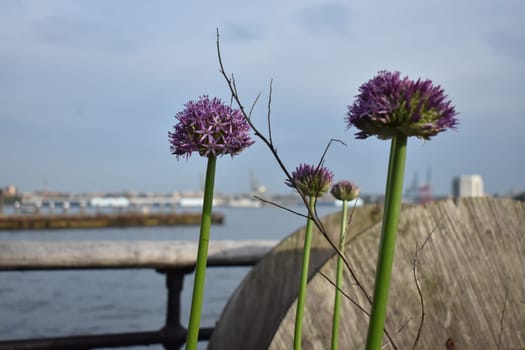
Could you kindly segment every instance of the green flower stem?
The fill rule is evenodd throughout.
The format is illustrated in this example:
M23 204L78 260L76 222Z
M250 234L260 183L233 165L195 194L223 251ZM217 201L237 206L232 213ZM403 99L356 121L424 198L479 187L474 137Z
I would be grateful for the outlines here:
M195 350L197 346L204 289L210 229L212 218L212 208L214 188L214 183L216 164L216 157L211 155L208 159L206 174L203 203L197 258L191 308L189 325L186 342L186 350Z
M312 234L312 229L313 221L310 215L310 213L314 213L316 196L311 196L309 199L309 218L307 220L304 242L302 267L300 283L297 303L294 338L294 350L300 350L302 345L302 328L304 309L305 297L307 285L309 265Z
M337 264L336 277L336 286L334 303L333 318L332 329L331 350L338 350L339 329L340 319L340 304L342 283L343 269L343 260L341 256L338 256ZM345 235L347 223L348 207L348 201L344 200L341 202L343 203L341 219L341 223L339 243L339 249L342 253L344 251L345 241Z
M394 258L398 219L401 205L403 181L405 164L407 140L407 136L403 135L398 135L392 138L388 171L383 222L381 238L379 249L372 307L369 326L366 346L366 350L377 350L381 349L385 321L388 301L388 296Z

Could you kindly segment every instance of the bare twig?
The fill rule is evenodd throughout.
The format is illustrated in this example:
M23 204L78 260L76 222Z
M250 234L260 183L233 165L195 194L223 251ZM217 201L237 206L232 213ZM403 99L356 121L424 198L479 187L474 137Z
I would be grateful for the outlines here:
M279 166L289 181L293 183L292 176L277 153L275 148L273 142L264 136L249 118L239 98L233 77L229 78L224 68L224 63L223 65L220 49L220 38L218 28L217 30L217 39L216 43L220 72L226 81L231 93L241 112L254 132L255 136L261 139L263 143L267 145ZM309 211L309 215L322 234L339 255L341 252L336 245L330 238L324 229L322 224L315 212L310 212L308 200L304 194L298 191L298 193L305 206ZM343 259L347 268L350 268L347 259ZM368 299L371 300L370 296L366 293ZM364 287L361 289L365 290Z
M248 118L251 119L251 116L255 106L257 102L260 97L261 93L258 93L258 94L255 99L253 103L252 104L252 105L248 114ZM232 97L233 99L233 96Z
M253 123L246 112L244 107L241 102L238 94L236 85L233 76L229 78L225 70L221 55L220 46L220 38L219 31L217 28L216 35L216 43L219 65L219 71L224 78L234 99L243 115L252 129L256 137L258 137L269 149L278 165L285 175L285 176L292 184L294 182L290 173L280 157L278 155L272 139L266 138ZM372 299L362 282L358 279L348 261L337 245L330 237L326 231L320 219L315 210L311 210L309 206L308 199L301 191L297 191L305 207L308 208L308 215L312 220L314 224L329 244L342 259L345 266L351 273L357 286L366 298L370 305L372 304ZM398 349L390 337L389 338L394 349ZM267 112L270 113L270 108Z
M239 96L236 84L236 81L232 72L231 80L233 88L234 94L235 95Z
M418 255L423 249L430 240L433 234L442 221L442 216L437 222L432 229L427 235L420 248L416 240L416 246L414 255L413 260L412 268L414 280L417 290L421 308L421 315L417 333L413 345L412 350L416 348L418 342L421 336L422 330L424 324L425 314L425 308L424 299L420 283L418 277L417 263Z
M306 218L308 218L308 215L303 214L297 211L291 209L272 201L270 201L259 196L255 195L253 197L263 202L264 203L269 204L299 216Z
M269 93L267 108L267 123L268 127L269 143L273 145L272 135L271 130L271 108L272 94L273 88L272 90L273 84L273 80L274 79L270 80Z
M399 335L408 325L413 319L413 317L409 317L401 326L401 327L397 330L396 335Z
M317 272L323 277L333 286L338 290L340 291L342 295L346 298L357 308L362 312L369 317L370 317L370 312L365 309L356 301L346 293L340 288L324 273L319 269ZM394 349L398 349L394 341L387 328L385 327L383 331L389 342L390 343L386 343L383 347L388 345L391 344Z
M416 285L419 298L421 307L421 316L417 334L413 344L412 350L415 349L420 338L425 316L425 309L424 300L420 284L417 273L417 263L418 253L420 250L416 241L416 248L413 260L413 266L412 264L413 274L414 280Z
M333 139L330 139L327 145L324 150L319 162L317 166L318 169L322 167L323 166L326 155L332 143L337 142L345 146L348 146L341 140L331 138Z
M508 300L509 289L507 286L506 289L503 307L501 314L500 321L500 326L498 338L498 344L497 349L499 350L501 346L502 337L503 333L504 316L505 316L507 302Z
M423 242L423 243L419 249L421 251L423 250L425 246L430 240L432 236L436 230L437 228L441 223L443 217L440 217L435 225L429 233Z
M342 141L338 139L330 139L327 145L324 150L316 168L316 170L318 170L323 166L326 156L327 153L333 142L338 142L346 146L346 144ZM324 234L326 231L322 222L322 221L318 220L317 226L320 232ZM317 207L318 206L314 205L314 210L313 217L318 218ZM331 243L331 239L326 234L325 238ZM316 204L318 196L318 192L315 197L315 204ZM340 252L336 250L338 253Z
M361 311L368 316L370 316L370 312L365 309L355 300L340 288L323 272L320 270L318 270L318 273L323 277L334 287L345 297L357 308Z

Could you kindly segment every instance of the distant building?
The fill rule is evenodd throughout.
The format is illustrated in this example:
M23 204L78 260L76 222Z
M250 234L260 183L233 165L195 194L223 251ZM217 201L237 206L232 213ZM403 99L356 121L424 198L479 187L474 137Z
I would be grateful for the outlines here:
M6 187L4 193L7 196L15 196L17 193L17 189L14 185L10 185Z
M484 196L483 183L482 177L479 175L460 175L462 176L455 177L452 184L454 197L479 197Z

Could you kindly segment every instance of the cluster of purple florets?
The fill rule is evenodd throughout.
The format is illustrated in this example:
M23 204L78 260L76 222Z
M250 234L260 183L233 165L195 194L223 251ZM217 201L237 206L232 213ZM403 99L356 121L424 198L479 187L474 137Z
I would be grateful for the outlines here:
M316 166L305 164L301 164L291 173L291 179L285 180L285 184L295 189L306 196L311 196L320 197L330 190L331 194L338 200L349 201L358 198L360 190L358 186L352 182L344 180L336 183L331 187L333 180L333 173L325 167L321 166Z
M355 183L345 180L343 180L338 182L333 185L330 191L331 193L336 199L344 201L350 201L355 199L359 197L360 189Z
M190 101L185 104L185 109L175 116L178 122L173 128L173 132L169 132L170 150L177 158L184 156L188 158L193 152L197 152L202 156L208 157L229 154L232 156L239 154L241 151L254 143L251 139L249 133L250 126L243 116L240 111L224 104L221 100L217 98L209 99L208 96L203 96L197 101Z
M411 80L407 77L401 78L399 72L380 71L377 75L359 88L359 94L353 105L349 106L346 120L349 127L355 126L362 131L356 132L356 137L362 139L375 135L381 139L389 139L397 135L415 136L427 140L446 129L455 127L457 123L456 116L456 111L440 86L434 86L431 80Z
M292 181L288 178L285 182L285 184L308 196L320 197L328 191L333 180L333 173L325 167L305 164L301 164L291 173Z

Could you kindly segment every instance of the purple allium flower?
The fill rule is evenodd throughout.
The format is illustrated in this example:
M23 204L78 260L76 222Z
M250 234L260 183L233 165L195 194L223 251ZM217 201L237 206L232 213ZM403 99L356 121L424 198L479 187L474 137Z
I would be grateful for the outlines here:
M401 78L399 72L380 71L375 77L362 85L359 89L359 94L353 105L349 106L346 120L349 127L355 126L362 131L355 134L357 138L364 139L375 134L379 139L389 139L397 135L415 136L427 140L448 128L453 128L457 125L456 111L440 86L433 86L431 80L411 80L407 77Z
M289 186L296 189L305 195L318 197L321 196L328 191L333 179L333 175L331 171L324 167L318 167L301 163L292 173L291 175L293 182L288 179L284 183Z
M227 154L233 156L239 154L241 151L254 143L250 138L249 133L250 126L239 110L230 107L217 98L209 99L207 95L200 97L199 101L190 101L185 104L185 109L174 117L179 121L173 128L173 132L169 132L170 149L172 154L176 155L177 159L181 156L189 157L192 152L196 151L202 156L221 156Z
M338 182L333 185L330 192L336 199L346 201L350 201L358 197L360 192L360 188L354 183L349 181L344 180Z

